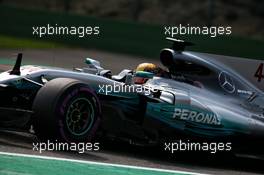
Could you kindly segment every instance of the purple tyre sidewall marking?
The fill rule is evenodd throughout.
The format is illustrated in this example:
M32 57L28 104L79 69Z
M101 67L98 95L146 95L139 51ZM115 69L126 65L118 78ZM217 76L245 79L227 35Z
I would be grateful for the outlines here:
M89 132L89 133L86 140L89 141L92 139L95 134L100 123L101 117L101 107L99 99L95 93L94 92L94 91L87 87L79 87L72 90L64 97L62 102L59 104L57 106L55 110L58 111L59 118L58 122L59 126L59 132L61 136L64 140L68 142L72 142L73 141L68 139L66 132L65 134L64 125L65 115L67 111L67 106L72 99L80 94L88 94L94 98L95 98L95 101L93 101L94 107L97 108L93 110L97 111L99 111L95 113L95 120L93 125Z

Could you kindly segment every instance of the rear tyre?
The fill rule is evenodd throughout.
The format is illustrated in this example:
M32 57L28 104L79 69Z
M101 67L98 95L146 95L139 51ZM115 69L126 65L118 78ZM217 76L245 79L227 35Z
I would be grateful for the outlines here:
M33 114L34 123L34 127L36 134L40 139L51 140L60 140L70 142L84 142L91 141L94 137L100 123L101 109L99 101L96 95L92 89L87 85L77 80L65 78L57 78L46 83L38 92L34 101L33 106L34 116Z

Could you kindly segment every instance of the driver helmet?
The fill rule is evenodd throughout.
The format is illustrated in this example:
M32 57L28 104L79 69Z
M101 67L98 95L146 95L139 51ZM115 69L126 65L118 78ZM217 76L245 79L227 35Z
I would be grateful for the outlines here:
M152 73L155 75L157 75L159 72L160 68L156 65L152 63L142 63L140 64L136 67L135 72L142 71L144 71ZM148 79L149 78L135 77L134 78L134 83L137 84L144 84Z

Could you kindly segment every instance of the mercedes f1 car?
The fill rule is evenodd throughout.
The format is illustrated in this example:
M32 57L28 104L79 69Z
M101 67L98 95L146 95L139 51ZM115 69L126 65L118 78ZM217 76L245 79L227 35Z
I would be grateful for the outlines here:
M68 70L60 68L28 65L21 67L22 54L19 54L13 69L0 74L0 127L10 129L27 129L32 125L37 136L42 139L63 139L64 141L75 142L89 141L96 137L117 139L147 145L155 145L167 141L176 141L180 139L187 139L219 141L229 141L241 147L255 145L263 148L262 142L264 134L264 103L263 92L258 87L224 64L209 58L199 56L192 52L183 51L191 43L169 38L174 43L172 47L161 50L160 57L161 62L168 70L169 77L156 76L149 72L134 72L130 70L124 70L118 75L111 75L111 71L103 69L98 61L91 59L86 59L87 67ZM148 78L147 82L143 84L135 84L132 80L136 77Z

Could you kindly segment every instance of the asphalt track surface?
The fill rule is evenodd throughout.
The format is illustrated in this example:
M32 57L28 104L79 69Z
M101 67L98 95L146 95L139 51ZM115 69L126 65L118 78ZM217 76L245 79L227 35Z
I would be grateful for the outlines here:
M0 130L0 152L20 153L25 154L47 156L62 158L67 158L79 160L86 160L98 162L110 163L155 168L199 173L212 174L263 174L264 170L263 165L264 161L250 158L233 157L229 155L224 157L204 154L167 154L161 151L141 147L122 143L110 142L103 143L100 147L100 151L94 152L86 152L81 154L76 152L46 151L41 153L32 150L33 148L32 142L36 142L37 138L32 134L23 132ZM148 59L131 57L131 56L115 54L92 50L75 50L59 49L57 50L23 50L25 63L55 66L69 68L86 66L83 62L86 57L96 58L97 60L101 61L103 67L110 69L115 73L119 72L124 68L134 69L136 65L142 62L148 62L159 63L158 59L152 60ZM8 59L11 57L15 58L15 54L22 51L12 50L0 50L0 61ZM0 65L0 70L5 70L11 67L7 64L8 60L4 65Z

